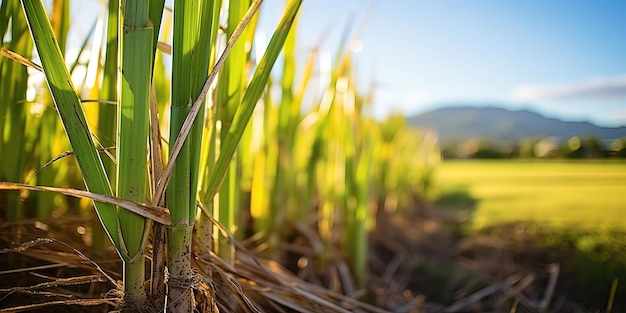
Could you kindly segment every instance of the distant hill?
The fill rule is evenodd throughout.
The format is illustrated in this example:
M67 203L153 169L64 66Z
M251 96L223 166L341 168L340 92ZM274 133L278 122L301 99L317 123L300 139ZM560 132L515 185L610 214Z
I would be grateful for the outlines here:
M408 124L412 127L437 130L442 144L454 141L462 141L474 138L486 139L496 142L511 142L526 138L540 136L557 136L565 139L574 136L586 136L593 135L600 139L605 140L620 138L626 136L626 127L607 128L597 126L588 122L567 122L556 119L548 118L536 113L526 110L513 111L494 107L465 107L459 106L439 109L408 118Z

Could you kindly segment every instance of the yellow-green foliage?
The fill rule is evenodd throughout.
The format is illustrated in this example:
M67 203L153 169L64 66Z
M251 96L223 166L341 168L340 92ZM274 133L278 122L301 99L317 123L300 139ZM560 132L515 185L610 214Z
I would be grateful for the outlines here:
M82 185L81 179L75 176L71 180L67 178L68 173L75 171L75 162L69 158L53 161L71 149L65 138L51 97L45 85L40 84L38 79L26 79L35 72L35 77L42 77L32 65L29 74L26 66L20 63L29 63L33 48L33 42L19 1L10 0L2 2L0 25L0 33L3 37L3 55L16 54L23 58L19 63L1 56L0 60L1 77L0 92L3 96L0 105L0 152L3 160L0 164L0 180L25 182L47 186L57 186L74 187ZM6 198L0 196L7 203L1 202L5 207L8 219L16 219L35 216L44 217L63 214L68 211L68 205L64 202L65 198L51 193L28 194L28 202L18 201L19 197L18 192L6 192ZM69 1L52 1L51 12L56 18L52 22L52 30L58 39L60 52L64 53L69 24ZM22 210L24 203L27 207Z
M23 157L28 151L5 155L7 146L31 147L37 140L54 141L43 136L57 136L63 124L87 189L93 192L121 197L129 200L168 207L173 222L169 229L168 258L171 280L182 279L191 273L190 248L192 231L196 226L195 248L207 253L211 249L228 261L235 257L233 246L224 240L214 247L210 239L212 223L206 216L197 220L196 200L201 201L228 230L242 236L248 217L252 218L253 231L262 233L270 252L277 251L298 223L317 231L326 249L319 254L319 264L332 261L331 256L338 255L350 261L359 284L364 284L367 267L367 235L375 222L373 218L378 209L396 210L409 206L412 196L427 188L431 168L439 159L436 137L409 129L400 115L379 122L366 113L371 103L371 93L361 91L354 75L351 52L339 52L331 73L317 81L311 78L319 65L317 51L311 52L302 68L298 67L296 32L290 30L300 6L301 0L288 1L285 12L263 56L253 56L251 50L256 20L254 16L217 75L211 69L221 62L222 44L238 33L243 16L250 17L260 1L233 1L223 10L226 1L174 1L172 41L167 37L171 23L163 15L163 1L126 1L117 16L118 3L109 3L107 40L100 55L105 59L97 65L99 75L88 95L101 101L87 110L70 78L62 53L68 26L67 1L55 2L55 24L51 25L39 1L23 1L44 70L62 125L50 107L36 123L26 119L25 95L26 91L26 71L22 65L5 58L0 59L3 78L0 87L20 94L3 93L2 113L2 180L20 181L35 168L26 169ZM151 220L109 204L95 202L97 215L126 266L125 277L128 295L144 296L144 254ZM27 58L32 49L32 40L20 15L23 8L17 0L2 1L2 10L15 16L11 41L7 44ZM64 167L54 165L37 176L38 182L53 185L63 181L80 181ZM158 31L167 36L159 48L172 54L172 77L167 77L162 52L156 52ZM57 146L46 146L32 163L36 167L62 153ZM173 287L169 296L185 296L183 310L192 309L193 303L188 288ZM161 166L173 164L169 186L161 175ZM24 123L38 124L40 137L32 138ZM271 70L282 51L282 70L270 78ZM319 90L319 81L329 81L317 95L310 90ZM19 211L12 211L10 218L19 219ZM189 117L191 112L198 112L194 123ZM4 33L7 29L3 18L0 28ZM164 144L163 152L159 152L157 143ZM161 195L167 189L167 202ZM40 212L49 212L55 208L45 208ZM102 237L93 244L102 245ZM162 156L165 164L157 164Z
M0 58L0 75L1 79L0 92L2 96L0 107L0 152L2 156L2 166L0 166L0 179L20 182L24 180L26 161L29 152L26 144L28 139L25 135L29 105L26 103L27 77L27 69L22 65L7 58ZM0 33L4 38L6 34L12 39L7 43L2 45L2 49L6 49L22 55L27 59L31 57L33 45L21 7L17 0L2 1L0 13L4 17L0 22ZM19 193L13 192L4 193L7 204L7 219L15 221L22 216Z
M250 213L255 231L262 234L271 253L298 223L318 231L326 249L319 255L321 267L331 255L341 254L350 261L358 282L365 283L367 251L367 234L373 225L373 217L380 199L391 210L409 206L413 196L424 191L429 181L430 169L440 160L436 135L429 133L421 133L408 128L402 116L394 116L380 123L365 113L372 97L359 91L353 72L351 52L340 54L329 77L319 78L330 82L328 86L322 86L323 92L309 103L303 103L303 96L309 86L313 86L318 81L311 81L311 73L317 65L317 51L313 51L300 71L296 70L295 37L291 37L286 43L280 82L281 98L276 100L267 92L263 107L259 107L251 126L252 138L249 149L244 150L250 155L241 155L242 159L253 159L248 171L252 173L250 188ZM295 80L301 83L297 86L293 85Z

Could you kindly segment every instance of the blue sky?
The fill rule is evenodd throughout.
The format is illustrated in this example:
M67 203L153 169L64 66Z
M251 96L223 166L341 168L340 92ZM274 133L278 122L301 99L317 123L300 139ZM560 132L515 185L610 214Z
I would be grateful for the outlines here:
M298 40L299 56L302 61L323 36L323 52L334 56L350 15L355 18L354 27L367 15L366 27L359 39L362 49L354 55L360 85L364 88L375 82L375 96L372 113L380 118L392 112L402 112L408 115L421 113L444 105L467 104L479 106L496 105L512 109L530 109L548 116L571 121L589 121L604 126L626 126L626 0L303 0L301 11ZM285 0L264 0L259 27L266 32L272 32L282 12ZM97 0L73 2L73 15L83 20L96 15Z
M321 36L326 35L323 48L333 54L349 16L354 15L359 20L369 12L366 27L361 37L362 50L355 54L361 85L366 87L372 79L376 84L373 112L378 116L400 111L410 115L433 109L439 106L460 103L481 106L495 104L513 109L530 109L548 116L576 121L585 120L605 126L626 126L626 1L614 0L385 0L374 1L354 0L305 0L302 8L298 44L304 58L307 50L314 46ZM267 20L283 4L280 0L267 0L263 19Z

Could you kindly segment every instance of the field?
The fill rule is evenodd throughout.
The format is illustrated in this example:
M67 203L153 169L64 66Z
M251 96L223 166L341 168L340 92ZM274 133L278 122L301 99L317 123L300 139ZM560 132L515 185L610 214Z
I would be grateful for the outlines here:
M555 303L555 312L581 304L602 308L612 280L626 281L626 257L621 249L626 228L620 213L626 194L626 163L502 162L445 163L435 171L436 189L430 189L432 167L439 164L441 153L434 133L415 130L403 115L391 115L383 121L369 114L375 90L361 90L351 48L361 34L347 28L333 63L327 62L323 48L303 49L296 44L298 16L303 0L288 0L273 32L256 32L261 1L173 1L173 8L163 0L108 1L87 33L86 23L71 20L70 1L2 1L0 8L0 33L3 37L0 61L0 248L0 311L143 312L434 312L545 311L552 296L540 296L548 278L557 277L545 269L562 266L561 277L569 278L582 265L595 281L558 281L568 300ZM570 242L586 256L607 256L602 263L592 259L591 266L567 263L570 250L505 244L501 238L457 231L526 219L555 228L580 229L578 238L553 242ZM71 28L78 30L81 47L76 57L64 54L77 48ZM532 234L506 225L500 234ZM589 300L578 297L589 288L600 293ZM421 197L438 196L437 209ZM621 299L626 299L626 291L613 288ZM32 75L33 69L43 72L45 80Z
M512 258L513 263L527 265L554 262L562 267L557 286L559 292L570 295L571 299L578 299L597 310L610 310L606 304L610 294L615 294L615 308L621 311L625 308L626 289L623 283L626 279L626 221L623 217L626 210L626 162L613 160L497 160L445 161L434 171L432 195L435 199L435 206L452 215L460 223L458 227L462 240L475 242L494 237L499 244L492 246L499 252L484 259L483 263L488 264L491 257L503 267L506 263L496 257L501 253L518 255ZM536 257L530 261L521 261L532 255ZM535 249L543 251L537 255Z
M459 210L459 215L467 214L469 228L475 230L496 224L512 222L531 222L536 225L559 229L566 228L589 231L626 231L626 221L623 217L626 210L626 162L608 161L583 161L530 160L526 161L445 161L435 170L434 182L440 205Z

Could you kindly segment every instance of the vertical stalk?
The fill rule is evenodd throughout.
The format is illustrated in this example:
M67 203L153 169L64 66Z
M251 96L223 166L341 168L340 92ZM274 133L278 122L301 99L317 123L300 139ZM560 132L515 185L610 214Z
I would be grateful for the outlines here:
M2 152L2 164L0 168L0 179L16 182L21 182L24 171L26 158L25 135L27 116L26 94L28 75L26 67L18 63L3 57L0 61L0 76L2 80L0 87L0 92L2 99L0 106L0 142L0 148ZM11 41L7 44L6 48L28 58L32 55L33 43L30 37L26 20L17 0L3 1L1 10L3 15L8 16L5 21L11 21L11 25L2 25L0 35L4 37L6 31L10 29L11 33ZM9 191L2 193L6 196L7 220L12 221L18 220L22 214L22 205L19 192ZM9 148L11 152L7 153Z
M230 130L233 118L240 104L246 84L246 67L248 62L245 50L245 44L243 36L232 48L222 70L218 85L217 96L217 117L221 123L219 131L220 143L224 142ZM231 160L222 185L218 193L219 204L215 215L222 224L230 231L234 233L236 229L235 219L237 208L237 201L240 197L237 155L235 152ZM240 20L248 9L249 1L229 1L228 14L227 37L231 37ZM232 262L234 257L234 250L228 239L222 236L220 232L216 232L218 237L217 253L228 262Z
M271 93L266 93L264 97L264 104L262 121L253 120L253 125L254 135L263 138L255 140L255 144L259 146L251 150L253 154L253 168L251 192L250 207L250 213L253 220L254 228L255 232L266 234L267 239L270 244L268 248L273 249L271 233L272 219L270 212L270 203L275 181L277 161L278 157L277 155L278 147L275 143L277 126L277 108L272 102ZM268 82L268 89L271 88L271 82ZM262 131L256 129L262 127ZM256 126L257 123L262 125Z
M202 120L196 121L176 160L168 160L175 163L168 189L167 203L172 215L172 225L168 230L168 251L167 260L169 272L168 312L191 312L195 305L190 282L193 274L191 268L191 249L192 233L196 211L196 199L200 146L202 139ZM172 143L179 135L182 126L198 93L198 82L202 83L208 74L208 63L210 55L210 45L201 45L199 37L203 25L211 25L210 19L213 5L212 1L174 1L174 25L172 81L170 134L169 138ZM199 113L201 119L204 119L204 108ZM208 11L209 20L204 19Z
M295 60L296 32L291 32L287 37L283 50L283 70L281 83L282 91L281 101L278 113L278 126L276 142L278 151L277 168L272 204L274 221L272 222L275 226L283 224L285 221L286 214L281 212L287 211L291 215L295 212L297 212L295 195L298 193L291 190L296 187L295 174L292 154L295 136L295 127L299 121L300 109L300 104L294 101L293 86L295 78L296 58Z
M347 256L359 287L364 287L367 279L368 233L370 221L370 214L369 210L370 198L370 183L371 177L370 168L372 161L373 153L374 133L370 130L375 128L372 121L365 121L357 117L356 126L358 133L354 137L354 141L358 143L358 153L352 165L351 177L349 180L352 184L349 196L354 199L352 205L349 205L347 215L346 238L348 238L345 249L348 253Z
M209 105L211 109L206 113L205 133L205 143L202 147L200 163L200 169L202 169L202 174L199 178L199 185L203 186L211 173L211 168L215 161L216 153L216 138L217 126L215 114L215 101L214 97L207 97L207 101L211 101ZM199 220L199 225L197 229L196 243L198 247L198 254L208 255L213 249L213 223L203 213ZM210 39L211 45L209 66L213 66L216 64L217 56L216 40L218 35L220 13L222 4L222 0L214 0L212 10L210 29ZM213 200L213 195L208 193L206 188L201 188L200 200L205 204L210 213L214 211Z
M173 162L174 168L168 190L168 206L171 212L173 224L168 233L169 247L175 254L167 252L170 271L170 291L168 295L170 302L169 310L186 312L193 309L193 294L190 289L190 253L191 231L194 216L189 213L197 209L188 207L191 197L196 198L196 191L188 189L192 184L189 179L197 179L197 175L191 175L188 170L192 169L189 143L202 138L178 137L189 109L196 96L190 93L194 80L207 75L197 73L197 57L209 57L199 51L196 37L198 13L203 11L189 2L175 2L174 15L174 30L172 111L171 118L170 139L184 142L175 160L171 158L169 162ZM265 54L258 65L232 121L231 129L220 143L220 153L206 182L205 190L211 199L220 187L239 142L260 96L269 78L270 73L302 0L293 0L289 4ZM256 11L261 1L257 0L250 8L240 27L245 27L250 18ZM203 86L203 92L211 81L207 81L207 85ZM195 103L195 110L201 102Z
M119 49L120 65L118 74L119 88L119 100L117 112L118 128L119 135L116 148L118 165L117 180L117 196L129 200L140 202L147 202L149 196L148 175L148 150L147 145L148 139L149 101L152 69L153 41L153 28L148 16L148 0L122 1L120 20L122 26L119 33L120 43ZM120 230L123 239L124 275L124 285L127 301L134 299L141 299L145 301L146 293L144 285L145 281L145 268L144 251L147 234L146 230L147 224L145 218L125 210L119 210Z
M150 128L150 156L151 162L150 167L152 187L151 192L153 196L151 203L163 207L165 206L165 200L162 196L157 199L154 195L154 191L156 184L162 177L164 163L163 162L163 147L161 143L161 130L158 117L163 115L166 103L169 98L169 82L165 74L165 68L162 59L162 53L156 49L163 20L164 4L165 0L154 0L150 2L149 13L150 20L157 31L153 31L153 57L152 80L150 110L151 119ZM165 275L166 261L166 237L167 229L165 225L158 224L154 224L152 230L152 243L153 247L151 257L151 282L149 299L155 311L162 312L166 301L166 279ZM163 30L163 37L167 38L169 33L169 23L167 23Z

